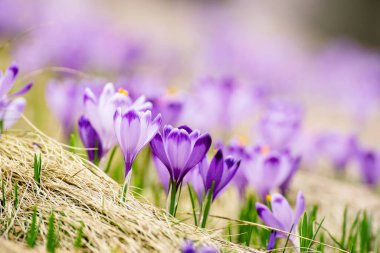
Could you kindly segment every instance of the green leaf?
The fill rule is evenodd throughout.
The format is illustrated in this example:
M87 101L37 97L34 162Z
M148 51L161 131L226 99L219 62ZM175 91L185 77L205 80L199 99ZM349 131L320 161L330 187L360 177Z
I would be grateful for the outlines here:
M74 247L77 248L81 248L82 246L82 239L84 234L83 231L85 225L81 220L80 224L81 223L80 227L77 229L77 233L74 243Z
M37 225L37 210L36 205L33 210L32 221L26 233L26 237L27 245L32 248L36 245L36 243L39 231L39 225Z
M205 228L206 226L207 220L209 213L212 202L213 193L214 189L214 184L215 182L213 180L211 187L211 188L208 192L207 196L206 203L204 211L201 222L201 228Z

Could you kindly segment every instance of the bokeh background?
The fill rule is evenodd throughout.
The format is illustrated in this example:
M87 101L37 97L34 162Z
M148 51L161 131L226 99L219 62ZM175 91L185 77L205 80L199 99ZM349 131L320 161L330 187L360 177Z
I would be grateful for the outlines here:
M107 82L112 82L118 87L123 87L135 96L142 94L160 101L165 105L169 101L180 107L177 113L167 114L163 120L177 126L184 124L212 133L214 141L237 139L244 144L260 143L259 122L270 103L279 102L296 106L302 115L302 128L293 142L293 150L303 155L302 167L308 170L320 170L334 178L334 172L330 167L324 171L330 161L320 159L313 140L320 134L331 132L339 136L354 136L360 148L378 151L380 146L379 115L380 91L380 1L304 1L300 0L280 1L216 1L98 1L82 0L56 1L0 0L0 65L3 70L13 61L19 65L21 74L15 87L20 87L28 81L34 81L34 87L26 96L28 104L25 113L26 117L42 131L48 135L68 143L68 134L60 120L65 117L74 128L82 109L81 93L67 93L59 88L62 83L68 82L81 87L100 87ZM348 173L354 187L360 183L358 165L354 163ZM57 114L49 100L62 101L65 115ZM22 119L14 128L30 128ZM117 180L121 176L114 172L114 176Z

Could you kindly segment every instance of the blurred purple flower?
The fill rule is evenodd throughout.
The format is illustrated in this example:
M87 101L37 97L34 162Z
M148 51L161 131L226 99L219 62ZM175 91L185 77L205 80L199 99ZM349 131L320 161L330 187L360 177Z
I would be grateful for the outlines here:
M213 247L205 245L202 246L197 250L195 246L191 240L186 240L183 244L181 251L183 253L218 253L219 251L219 250Z
M357 150L357 141L355 136L342 134L335 132L325 132L318 136L316 143L317 149L321 155L327 158L332 164L337 171L340 172L344 171L350 161L355 157Z
M370 186L377 186L380 181L380 163L379 154L371 150L361 150L363 151L359 151L358 157L359 167L359 171L363 182Z
M199 163L200 172L202 176L203 181L206 195L210 191L213 183L214 183L213 197L212 200L214 200L225 188L231 181L237 172L240 165L240 160L235 159L231 156L224 158L223 152L219 149L209 165L206 157L203 162Z
M183 102L177 99L172 99L164 97L157 97L159 98L149 99L149 101L151 101L153 105L152 114L156 116L159 112L162 116L163 121L163 125L167 125L168 124L172 125L176 124L181 115L181 114L183 107Z
M61 82L57 80L53 80L47 85L46 90L46 100L50 109L58 120L63 128L65 137L68 138L72 132L74 127L75 123L83 111L83 104L84 86L78 83L74 80L67 79Z
M297 157L292 157L293 161L291 169L288 175L285 179L284 181L279 187L283 195L286 195L287 191L288 191L292 180L298 170L300 166L301 158L301 156L295 156Z
M280 194L273 194L271 197L271 205L272 211L265 205L260 203L256 203L256 208L258 215L263 222L268 226L276 229L290 233L297 234L297 227L301 217L305 210L305 200L303 194L299 191L297 195L296 206L294 212L286 199ZM271 237L277 238L287 238L289 235L278 231L273 231ZM297 237L292 234L289 238L292 242L294 246L299 247L299 241ZM275 239L271 238L266 249L270 250L274 248Z
M103 89L100 95L97 97L91 89L87 88L84 95L84 114L98 134L101 140L104 154L105 154L117 143L114 127L113 118L117 108L122 108L122 112L130 110L143 111L151 109L151 102L146 102L143 96L133 102L126 91L122 89L116 92L113 84L107 83Z
M147 111L143 112L135 110L129 110L123 113L122 108L118 108L114 116L114 124L116 136L117 139L124 156L125 166L125 177L127 177L132 168L132 164L135 158L144 146L148 144L151 140L157 133L161 125L161 116L159 113L152 121L151 111Z
M18 67L13 63L3 74L0 70L0 119L1 127L0 131L3 131L7 129L11 126L20 118L23 111L26 103L25 99L20 97L16 98L15 97L22 95L29 91L32 87L32 83L27 84L23 88L16 92L12 94L8 95L7 94L11 89L17 76L18 72Z
M192 241L188 240L186 240L183 244L181 251L183 253L196 253L196 249Z
M264 144L271 146L271 148L279 149L288 148L291 143L294 139L298 132L299 132L302 118L302 113L300 108L294 105L285 103L278 102L270 104L261 120L259 129L264 142Z
M251 118L245 116L248 114L252 115L252 110L255 110L255 104L258 103L259 97L251 86L245 85L245 86L232 77L223 77L221 78L205 78L198 82L193 94L185 105L184 112L184 119L202 129L217 130L227 133L239 125L247 123Z
M171 180L180 185L188 172L204 158L211 145L211 138L209 134L200 135L198 130L192 130L188 127L184 126L177 128L168 125L163 128L162 136L159 132L152 140L151 143L153 154L157 156L164 165L165 165L169 172Z
M88 120L88 119L83 116L81 116L78 122L78 126L79 134L85 148L87 149L88 159L92 162L96 164L101 160L104 154L101 141L97 133Z
M289 152L272 150L267 146L261 146L263 147L258 147L253 150L252 159L249 165L250 169L247 173L247 177L249 181L255 188L258 194L263 201L266 196L270 191L284 183L291 173L293 168L296 161L293 157L290 156Z
M247 173L250 169L251 152L248 150L250 149L236 140L232 140L229 145L225 146L219 141L215 146L216 149L222 149L224 154L230 156L236 157L237 159L241 159L241 162L239 168L234 176L233 180L238 190L241 201L245 198L246 187L247 188L249 184L247 176Z

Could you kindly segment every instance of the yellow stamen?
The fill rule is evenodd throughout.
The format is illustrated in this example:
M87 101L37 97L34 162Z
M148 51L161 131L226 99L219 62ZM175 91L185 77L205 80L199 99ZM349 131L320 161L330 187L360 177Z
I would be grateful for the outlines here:
M261 154L265 154L264 155L269 153L270 151L270 147L268 146L262 146L260 150Z
M122 88L120 88L119 87L118 92L126 96L130 95L128 94L130 93L126 90Z
M216 154L218 150L219 149L213 149L213 154Z
M266 194L266 198L268 202L271 202L272 201L272 197L269 193L267 196Z
M176 94L178 91L177 87L173 86L169 86L167 89L167 94L172 95Z
M249 143L249 138L247 136L243 135L242 135L240 136L239 137L239 143L242 145L248 145Z

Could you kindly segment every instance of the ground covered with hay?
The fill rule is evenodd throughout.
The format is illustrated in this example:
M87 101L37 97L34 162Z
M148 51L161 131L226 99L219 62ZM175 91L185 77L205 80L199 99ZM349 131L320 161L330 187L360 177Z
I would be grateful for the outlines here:
M220 237L168 217L163 210L156 208L150 204L139 201L129 195L125 202L120 201L120 186L96 167L78 156L67 151L57 142L33 132L13 132L3 135L0 147L0 158L2 183L4 187L1 212L1 233L4 238L1 242L0 252L25 252L30 233L34 210L36 209L37 231L34 251L38 252L45 249L45 245L51 235L59 251L72 251L76 248L86 251L97 252L178 252L185 238L201 243L212 245L230 252L255 252L257 251L230 243ZM36 149L41 152L42 164L40 185L35 181L33 172L34 156ZM49 230L52 215L54 218L54 231ZM4 239L20 243L18 244L4 241Z

